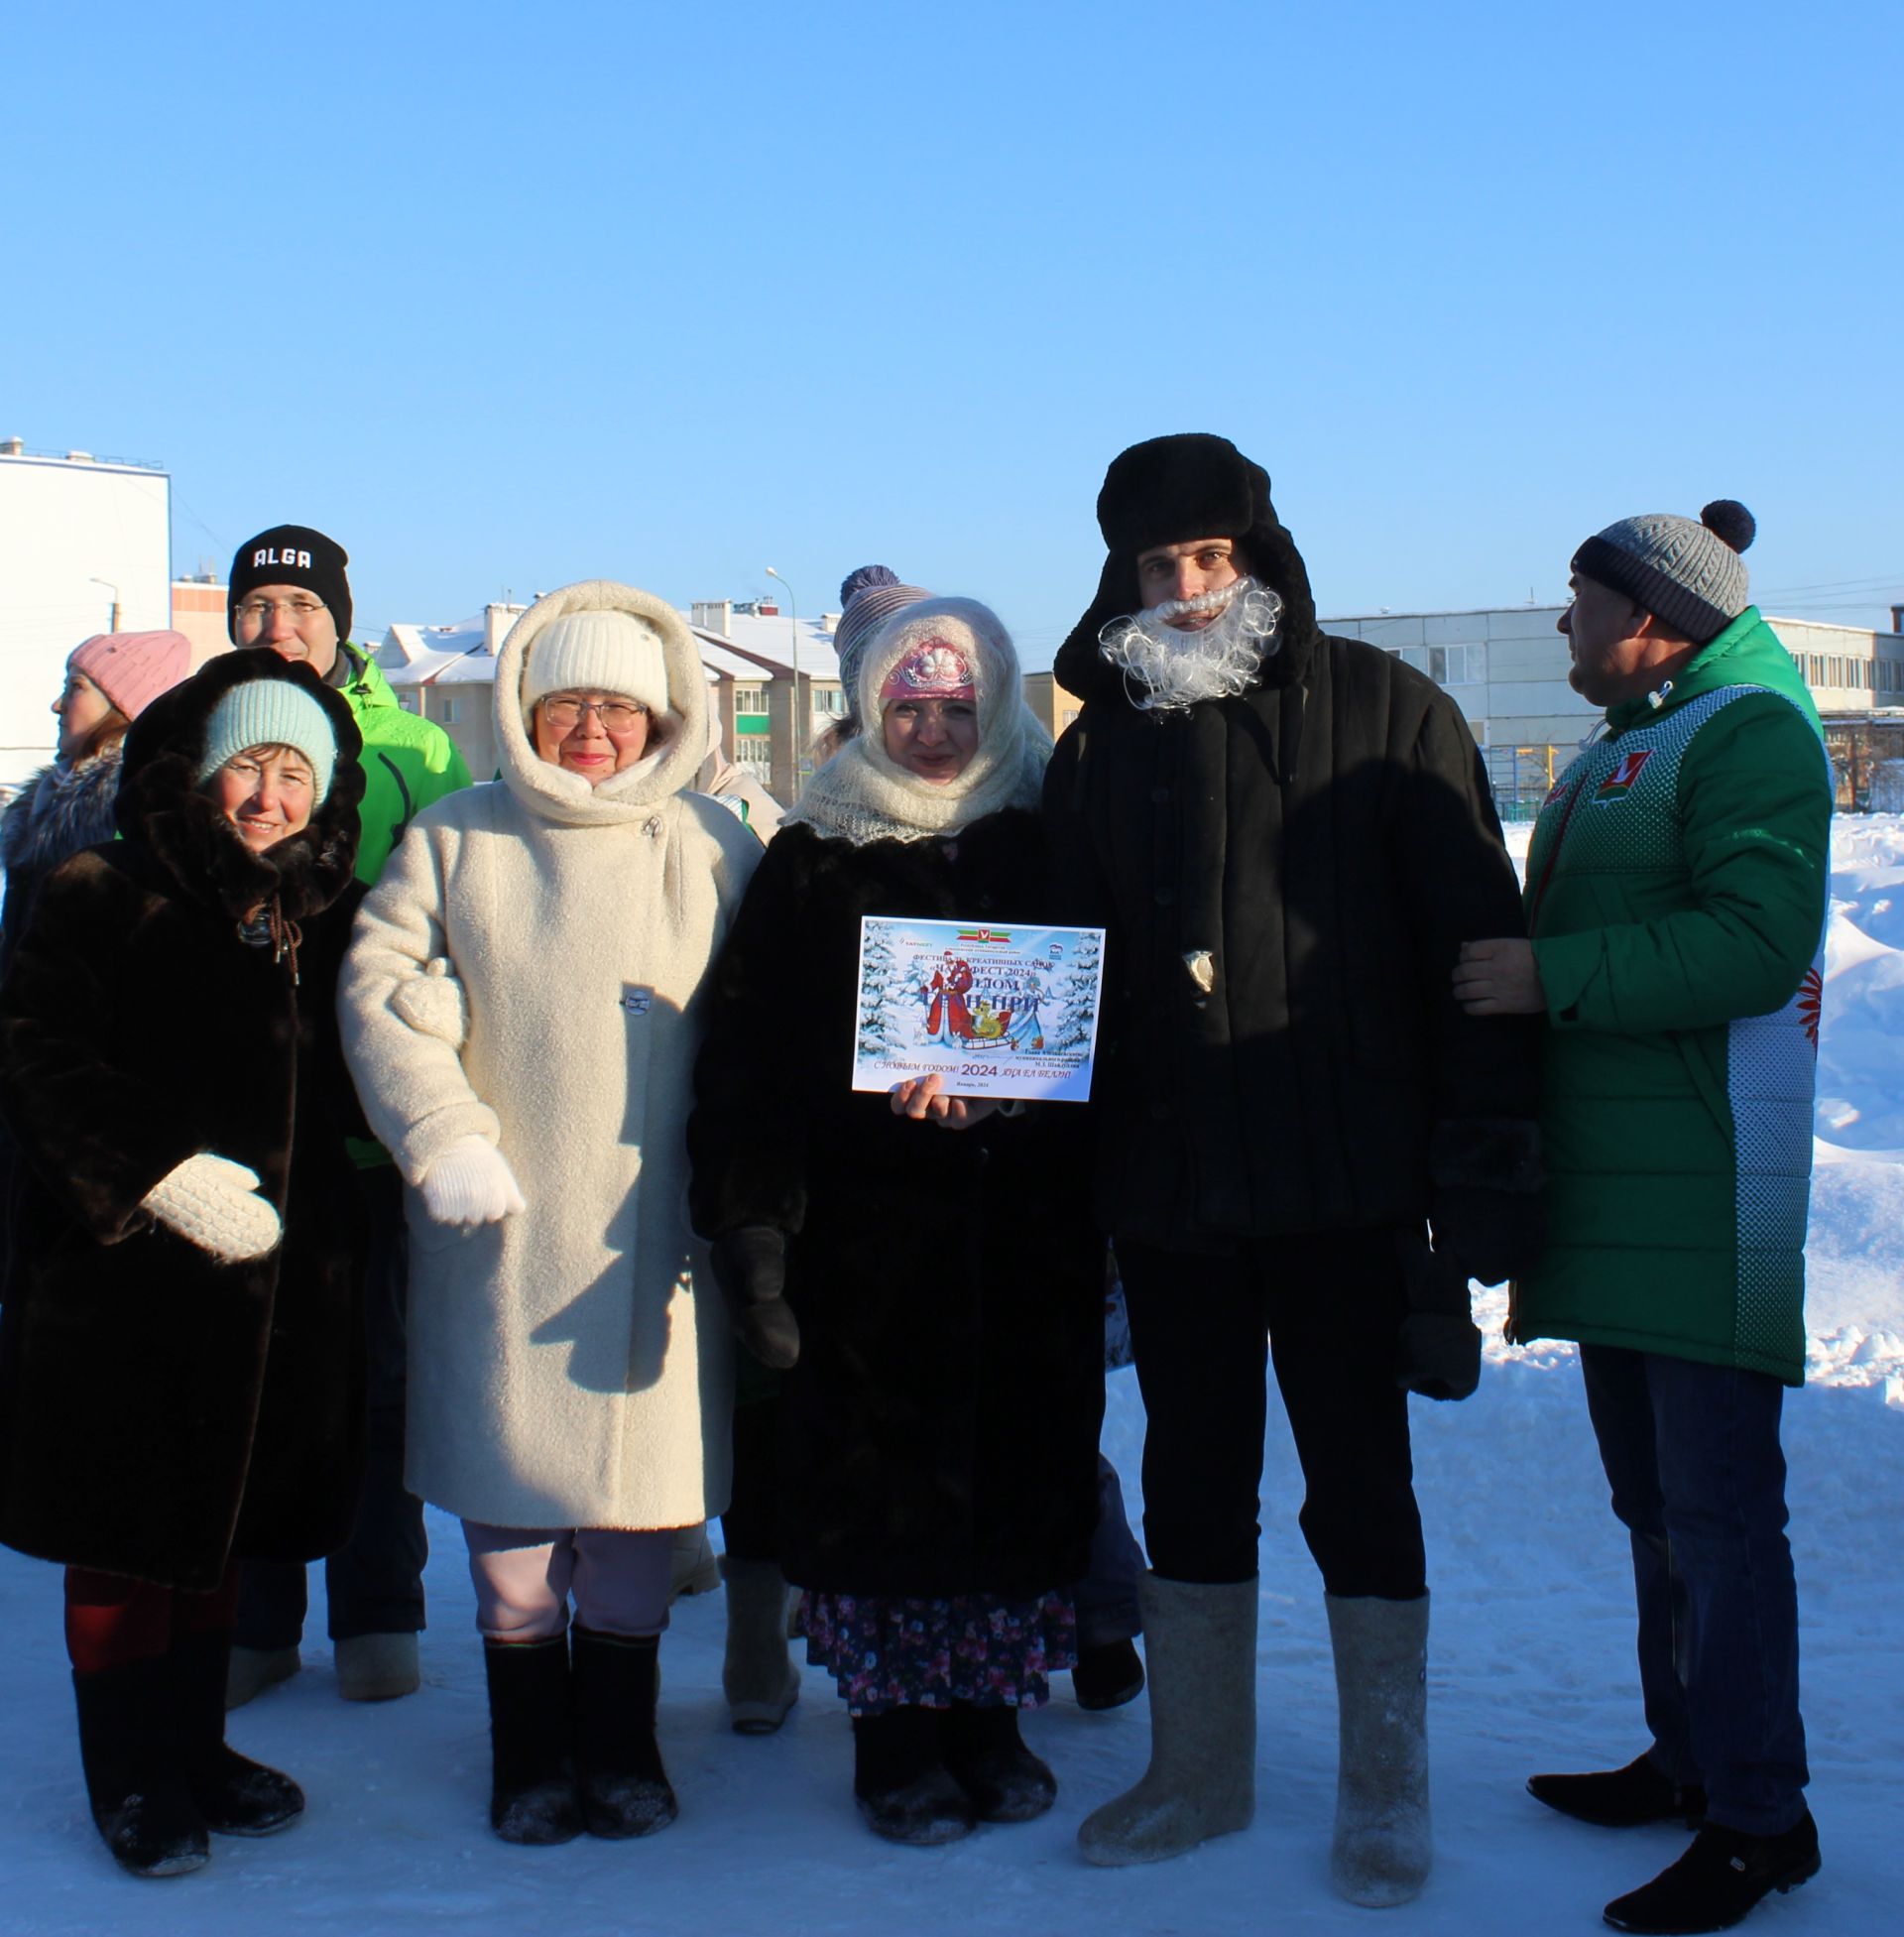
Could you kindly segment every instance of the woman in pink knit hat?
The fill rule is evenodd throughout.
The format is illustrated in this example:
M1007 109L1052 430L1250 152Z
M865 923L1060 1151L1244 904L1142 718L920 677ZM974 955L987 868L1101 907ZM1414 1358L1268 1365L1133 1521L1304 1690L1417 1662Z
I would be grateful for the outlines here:
M123 735L150 701L181 681L193 667L190 640L177 631L95 634L68 655L62 688L51 709L60 722L55 762L34 775L0 820L0 864L6 875L4 908L0 911L0 977L4 975L45 877L72 853L112 838Z

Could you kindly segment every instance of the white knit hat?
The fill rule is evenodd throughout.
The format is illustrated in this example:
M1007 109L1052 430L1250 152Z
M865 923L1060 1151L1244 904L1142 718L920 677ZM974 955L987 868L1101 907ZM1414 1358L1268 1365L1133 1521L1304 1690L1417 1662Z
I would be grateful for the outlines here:
M593 691L621 696L641 703L657 716L668 710L665 659L660 635L650 622L631 613L604 609L566 613L549 622L531 643L522 681L522 703L526 711L546 693L557 691Z

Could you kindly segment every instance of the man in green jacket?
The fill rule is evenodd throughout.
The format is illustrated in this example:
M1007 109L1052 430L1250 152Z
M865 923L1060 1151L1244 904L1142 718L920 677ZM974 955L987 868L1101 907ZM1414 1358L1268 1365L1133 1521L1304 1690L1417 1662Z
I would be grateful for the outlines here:
M1766 1894L1802 1883L1820 1867L1798 1699L1797 1614L1779 1435L1782 1391L1804 1377L1803 1277L1832 787L1817 713L1790 658L1748 599L1742 553L1755 528L1743 506L1719 500L1695 521L1661 514L1623 520L1586 542L1573 558L1573 601L1558 624L1571 641L1573 686L1606 709L1606 737L1592 739L1547 797L1530 849L1525 896L1529 939L1467 943L1454 979L1472 1015L1546 1012L1542 1144L1549 1177L1549 1249L1513 1289L1511 1335L1578 1340L1590 1413L1634 1565L1648 1751L1619 1771L1532 1777L1529 1791L1559 1812L1610 1827L1683 1819L1699 1836L1657 1879L1606 1906L1606 1921L1627 1932L1697 1932L1729 1927Z
M365 1484L351 1542L325 1562L328 1617L340 1693L352 1700L383 1700L413 1692L420 1684L416 1634L424 1624L422 1570L428 1553L420 1503L404 1488L407 1246L400 1178L380 1146L357 1146L369 1230L365 1287L369 1373ZM404 710L370 656L348 643L352 610L344 547L314 529L289 525L266 530L238 548L228 580L228 631L237 650L269 649L288 659L304 661L345 698L363 736L365 777L357 875L374 885L396 843L421 808L470 783L468 766L441 728ZM298 1670L306 1600L305 1569L295 1563L248 1563L244 1575L227 1704L235 1707Z

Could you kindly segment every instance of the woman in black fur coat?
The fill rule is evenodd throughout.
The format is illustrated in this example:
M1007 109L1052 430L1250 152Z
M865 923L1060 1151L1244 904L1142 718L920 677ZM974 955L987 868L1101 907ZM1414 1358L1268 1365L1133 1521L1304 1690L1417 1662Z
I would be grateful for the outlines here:
M791 1365L782 1402L779 1493L784 1572L801 1587L810 1659L831 1669L855 1719L855 1797L876 1832L899 1842L943 1843L982 1821L1021 1821L1050 1807L1056 1781L1018 1737L1017 1711L1046 1699L1048 1674L1073 1664L1073 1611L1062 1585L1081 1577L1096 1513L1096 1452L1103 1397L1102 1248L1088 1224L1080 1112L1060 1103L1013 1114L907 1083L890 1098L851 1091L862 914L1030 922L1048 917L1036 800L1049 741L1022 706L1014 651L995 616L973 601L933 599L896 614L866 649L856 698L867 728L817 774L758 869L717 973L689 1130L695 1226L709 1237L743 1344L769 1364Z
M222 1711L239 1555L305 1560L342 1543L355 1508L363 1387L357 1195L344 1138L355 1117L333 1016L336 975L354 908L361 741L347 706L306 668L267 653L224 656L150 705L128 734L116 812L122 839L78 853L47 879L0 995L0 1101L27 1168L0 1330L0 1541L66 1565L66 1622L89 1801L112 1854L135 1875L174 1875L205 1862L207 1830L257 1835L293 1822L303 1806L296 1784L225 1748Z

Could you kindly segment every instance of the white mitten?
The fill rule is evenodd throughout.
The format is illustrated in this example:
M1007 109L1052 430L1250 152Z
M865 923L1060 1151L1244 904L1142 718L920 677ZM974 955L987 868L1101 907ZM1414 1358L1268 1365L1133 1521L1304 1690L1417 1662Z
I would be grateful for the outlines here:
M483 1138L471 1136L452 1145L428 1166L417 1183L428 1214L436 1222L468 1227L501 1221L505 1216L523 1213L527 1207L514 1174L499 1150Z
M459 1049L467 1036L468 1015L464 989L447 958L437 957L427 960L421 974L401 982L391 997L391 1007L398 1016L417 1031L439 1038Z
M197 1153L176 1166L141 1201L158 1221L222 1263L237 1264L267 1255L279 1244L282 1234L281 1220L274 1206L259 1193L260 1177L249 1167L210 1153Z

